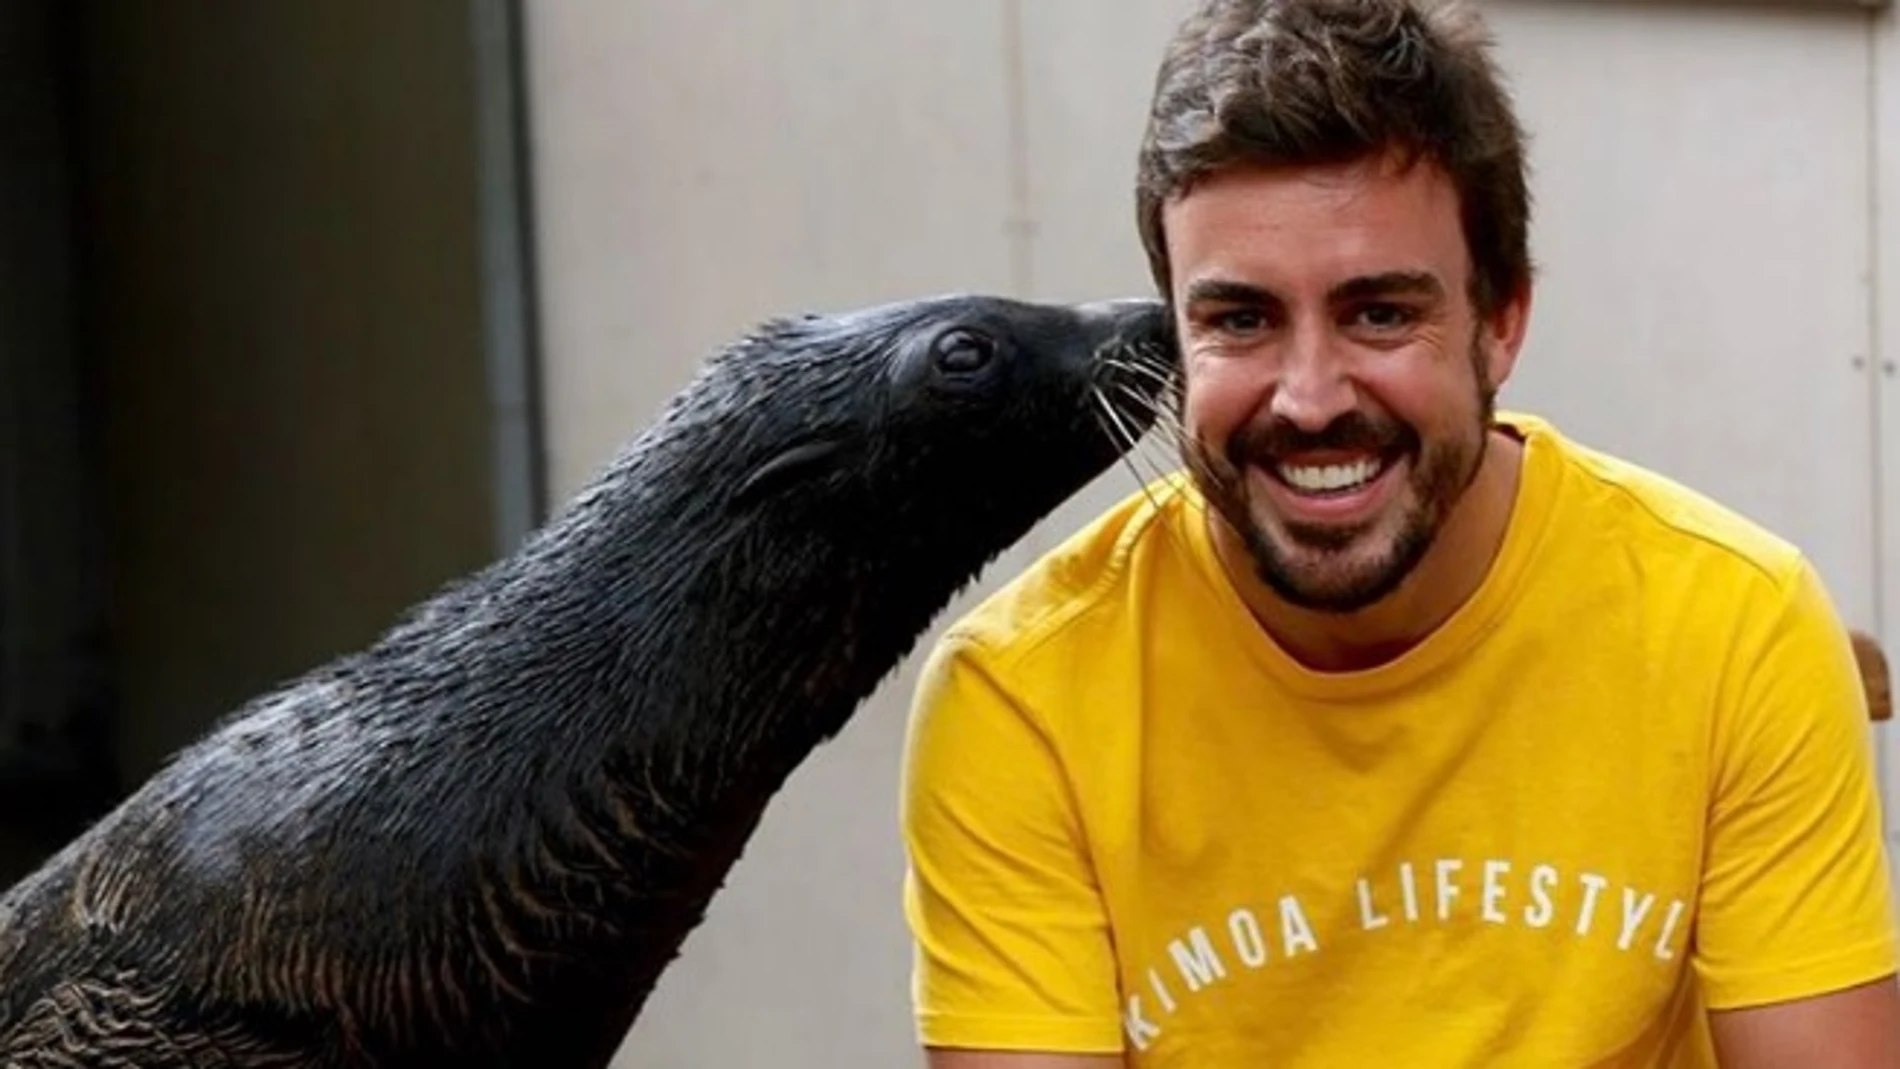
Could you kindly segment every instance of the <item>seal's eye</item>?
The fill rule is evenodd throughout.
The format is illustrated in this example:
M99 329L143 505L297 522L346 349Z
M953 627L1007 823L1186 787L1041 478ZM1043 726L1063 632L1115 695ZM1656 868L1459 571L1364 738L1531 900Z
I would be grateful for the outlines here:
M940 336L933 345L933 358L940 371L953 374L966 374L984 369L994 357L995 347L993 340L983 335L967 330L951 330Z

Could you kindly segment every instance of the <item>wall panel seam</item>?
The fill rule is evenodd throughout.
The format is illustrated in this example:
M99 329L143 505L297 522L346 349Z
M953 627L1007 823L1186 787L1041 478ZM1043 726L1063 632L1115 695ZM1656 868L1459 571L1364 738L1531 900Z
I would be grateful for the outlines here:
M1017 297L1031 297L1035 285L1034 258L1035 221L1033 217L1028 135L1027 66L1025 51L1025 32L1021 0L1001 0L1005 78L1007 199L1009 215L1005 223L1009 254L1009 283Z
M488 391L492 502L497 552L508 553L544 518L548 507L548 460L544 437L536 274L534 262L532 172L526 101L526 31L519 0L474 0L471 10L479 205L482 335Z

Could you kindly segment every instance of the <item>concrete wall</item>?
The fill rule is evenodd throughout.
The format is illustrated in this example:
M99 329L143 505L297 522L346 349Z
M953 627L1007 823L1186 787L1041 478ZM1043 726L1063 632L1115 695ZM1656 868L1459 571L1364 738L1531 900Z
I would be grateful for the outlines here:
M956 5L596 2L533 6L528 26L553 493L571 492L682 383L705 350L766 314L953 289L992 289L1054 299L1149 290L1131 220L1130 171L1154 64L1182 0L974 0ZM1876 213L1873 189L1900 190L1900 56L1893 13L1716 3L1593 4L1495 0L1489 6L1535 142L1536 251L1545 269L1529 349L1505 401L1545 412L1580 436L1692 481L1792 536L1816 557L1854 625L1900 624L1900 406L1886 363L1900 357L1900 206ZM622 1067L913 1065L894 797L911 663L796 777L627 1045ZM1000 563L974 597L1133 482L1118 470L1091 487Z

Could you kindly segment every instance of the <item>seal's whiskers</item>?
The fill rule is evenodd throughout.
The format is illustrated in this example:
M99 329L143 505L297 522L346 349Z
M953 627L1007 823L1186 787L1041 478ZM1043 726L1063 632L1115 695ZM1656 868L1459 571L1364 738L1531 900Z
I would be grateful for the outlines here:
M1130 454L1141 453L1139 457L1131 458L1131 463L1144 459L1152 467L1156 478L1165 476L1172 465L1141 452L1144 444L1151 443L1158 437L1178 452L1185 433L1179 418L1177 406L1166 398L1178 396L1171 385L1163 386L1167 392L1164 397L1152 397L1125 381L1117 381L1115 385L1119 398L1129 405L1137 407L1145 414L1150 426L1150 433L1130 445Z
M1119 462L1128 468L1135 478L1137 485L1149 498L1151 506L1159 507L1151 492L1149 479L1134 458L1138 451L1141 438L1128 426L1125 416L1119 411L1114 403L1097 388L1092 387L1089 392L1097 407L1098 413L1106 418L1098 420L1103 430L1119 447Z

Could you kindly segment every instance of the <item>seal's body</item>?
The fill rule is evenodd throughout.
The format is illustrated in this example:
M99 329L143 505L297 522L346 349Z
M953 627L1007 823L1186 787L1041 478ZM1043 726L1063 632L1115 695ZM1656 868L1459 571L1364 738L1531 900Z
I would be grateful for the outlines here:
M1161 305L1146 300L1071 307L953 296L771 323L719 354L597 480L519 550L417 607L374 643L241 708L0 901L0 1066L605 1066L739 855L770 799L810 751L833 735L982 567L1134 444L1109 422L1145 423L1162 367L1174 358Z

